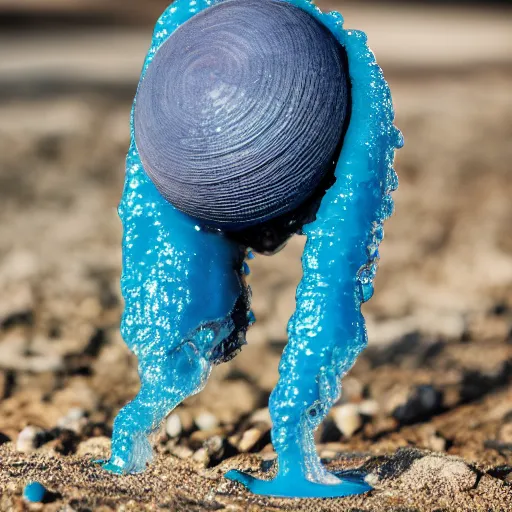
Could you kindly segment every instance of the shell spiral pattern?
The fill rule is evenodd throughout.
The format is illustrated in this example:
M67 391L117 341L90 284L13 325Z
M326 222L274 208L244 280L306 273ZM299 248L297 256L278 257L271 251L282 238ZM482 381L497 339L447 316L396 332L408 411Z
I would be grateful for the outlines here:
M276 0L229 0L205 9L180 26L157 51L138 90L134 113L134 124L136 143L145 170L163 197L181 211L214 227L235 230L257 224L293 210L312 193L332 164L343 133L349 95L348 74L343 48L328 29L307 12L291 4Z

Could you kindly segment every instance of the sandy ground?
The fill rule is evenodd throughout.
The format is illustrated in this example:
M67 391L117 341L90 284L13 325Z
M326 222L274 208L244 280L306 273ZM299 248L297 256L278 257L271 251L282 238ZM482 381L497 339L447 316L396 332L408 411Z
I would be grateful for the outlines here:
M512 67L505 57L471 60L471 46L464 55L438 50L414 66L388 42L381 52L406 144L396 160L401 188L395 193L396 215L387 222L374 298L364 307L371 344L344 382L343 396L317 434L320 453L332 470L365 469L375 490L363 497L327 501L269 500L248 495L243 488L222 478L223 471L236 467L267 473L275 470L269 435L268 396L276 381L278 361L286 340L286 322L294 308L294 290L300 278L300 256L304 240L295 238L284 251L271 258L259 256L250 264L256 322L248 335L249 344L235 360L217 368L205 390L179 407L156 438L156 463L141 477L117 477L103 473L90 459L108 455L110 428L117 410L138 391L137 365L119 337L118 324L122 306L119 291L121 229L115 210L121 194L124 156L128 140L128 115L136 78L135 63L128 63L125 72L106 82L101 70L118 64L109 52L84 80L71 80L74 42L67 54L69 64L55 84L36 70L29 81L29 68L0 78L0 510L42 509L43 505L25 505L20 495L26 482L36 479L48 488L44 510L237 510L512 511L512 157ZM495 37L501 41L502 16L486 13L482 25L495 18ZM146 45L136 30L129 39L142 55ZM474 28L472 17L456 29L468 35ZM38 38L26 42L28 49L37 47ZM372 16L353 7L354 16ZM378 26L379 10L368 24ZM51 44L45 58L54 58Z

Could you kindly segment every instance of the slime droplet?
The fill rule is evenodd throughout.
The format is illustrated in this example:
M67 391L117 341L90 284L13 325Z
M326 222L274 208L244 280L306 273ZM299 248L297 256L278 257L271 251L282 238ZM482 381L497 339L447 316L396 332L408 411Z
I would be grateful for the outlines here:
M23 498L27 501L31 502L36 503L42 502L47 492L44 486L38 482L31 482L25 486L23 493Z

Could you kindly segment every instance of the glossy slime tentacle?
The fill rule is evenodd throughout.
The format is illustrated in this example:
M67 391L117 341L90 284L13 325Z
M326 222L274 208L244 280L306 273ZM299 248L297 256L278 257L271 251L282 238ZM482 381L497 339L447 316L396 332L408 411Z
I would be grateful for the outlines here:
M144 470L151 457L152 451L148 438L172 409L186 397L198 392L204 385L215 359L214 349L231 335L244 335L246 326L236 333L231 316L241 296L246 300L243 305L249 308L248 291L242 278L243 247L216 234L202 231L195 221L177 210L161 196L145 172L135 143L132 108L131 145L127 156L125 185L118 211L123 224L123 270L120 287L126 303L121 325L121 333L127 345L138 358L141 388L135 399L123 408L115 419L111 458L104 468L117 473L132 473ZM158 47L165 38L178 24L172 15L176 7L170 7L158 22L151 47L143 67L142 78ZM182 21L194 13L189 11L181 17Z
M367 343L366 327L359 306L371 297L378 258L378 245L383 237L382 223L393 212L393 202L389 194L399 185L393 166L394 150L403 144L402 135L393 125L394 113L389 89L362 32L343 29L341 16L337 13L324 14L307 2L293 0L294 4L300 6L319 18L329 27L347 51L352 89L352 114L335 173L336 181L324 197L314 222L303 228L308 240L302 257L303 277L297 290L295 312L288 325L288 341L279 367L280 379L270 398L270 408L272 419L272 441L278 456L278 476L272 481L261 481L234 471L229 476L241 482L256 493L286 496L342 496L366 491L370 488L364 482L339 479L328 473L322 466L314 445L313 432L341 393L341 378L351 367Z
M238 335L231 315L242 297L243 306L248 308L248 293L242 277L243 249L238 245L216 234L204 232L189 218L174 208L161 197L143 170L135 145L133 143L128 156L125 188L119 211L124 226L123 245L123 270L121 286L125 307L121 325L121 333L126 343L138 359L141 388L136 398L121 410L114 422L112 453L107 469L117 472L128 473L142 471L151 457L151 448L148 439L166 415L185 398L201 390L210 372L212 363L216 363L215 349L233 334Z

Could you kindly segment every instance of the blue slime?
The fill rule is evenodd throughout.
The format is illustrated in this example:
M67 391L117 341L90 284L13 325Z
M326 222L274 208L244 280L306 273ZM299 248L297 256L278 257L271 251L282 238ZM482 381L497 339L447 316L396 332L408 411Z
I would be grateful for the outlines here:
M29 482L25 487L23 493L23 498L27 501L34 503L42 502L45 497L46 493L46 489L43 485L38 482Z
M394 113L389 89L362 32L343 29L343 17L337 12L323 13L307 0L283 0L305 10L326 26L346 49L352 90L352 109L350 121L335 171L336 181L326 192L314 221L302 228L308 239L302 258L303 276L296 293L296 310L288 324L288 341L279 366L280 378L270 398L273 445L278 457L278 472L273 480L262 480L235 470L229 471L226 476L241 483L257 494L287 497L336 497L362 493L371 489L361 476L332 474L324 468L316 451L313 434L341 393L341 380L368 342L360 305L371 298L379 256L378 247L383 238L383 221L393 213L391 194L399 184L393 166L394 150L403 144L402 135L393 125ZM124 228L121 290L126 303L120 333L138 359L141 388L135 399L123 408L115 419L111 458L102 467L118 474L142 472L153 455L150 438L167 414L183 400L202 389L218 356L218 346L235 331L232 313L241 294L251 295L244 279L249 255L240 245L217 233L205 230L192 218L180 212L162 197L144 171L135 142L132 109L131 144L127 159L125 186L119 212ZM175 29L196 14L218 2L201 0L176 0L158 20L142 72L142 78L159 47ZM252 311L244 311L252 324Z

